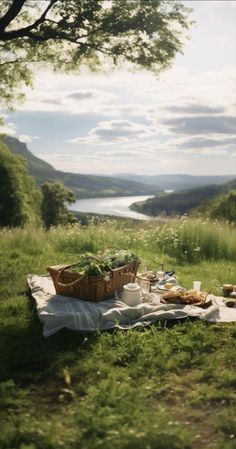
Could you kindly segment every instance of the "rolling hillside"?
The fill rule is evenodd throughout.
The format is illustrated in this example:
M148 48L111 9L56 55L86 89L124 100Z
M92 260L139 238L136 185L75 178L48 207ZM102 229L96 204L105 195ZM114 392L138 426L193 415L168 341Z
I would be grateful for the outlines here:
M212 219L223 219L227 220L231 222L236 221L236 188L234 189L230 189L228 192L219 194L211 200L207 200L200 204L198 208L194 210L195 214L199 214L203 216L206 216Z
M35 180L38 187L45 181L60 182L69 188L74 191L76 198L82 198L97 197L116 196L147 195L156 193L157 189L152 186L144 184L144 183L104 176L87 175L63 172L55 169L48 163L34 156L27 148L26 144L13 137L8 136L3 139L5 143L13 153L23 156L28 161L28 172Z
M218 196L236 188L236 179L235 179L221 185L214 185L208 186L176 192L151 198L143 202L133 203L130 208L141 213L152 216L157 216L161 214L165 214L169 216L174 216L174 215L187 213L200 206L203 202L212 200Z
M2 139L13 153L20 155L26 159L28 164L28 172L35 180L38 187L45 181L60 182L72 190L77 198L84 198L114 196L150 195L157 194L155 198L148 200L144 203L137 203L132 206L133 209L144 214L156 216L164 211L167 215L186 212L193 208L198 207L200 203L204 200L210 199L219 194L225 191L225 186L229 184L222 184L227 180L232 179L231 183L236 182L232 180L233 176L201 176L179 175L167 175L145 176L123 174L118 177L114 177L78 174L55 170L53 166L32 154L27 148L26 144L13 137L8 136ZM169 194L157 193L167 189L171 189L180 190L185 188L185 190ZM189 186L194 186L196 185L200 187L189 190Z
M129 173L125 173L121 174L115 174L113 175L124 180L130 180L147 184L152 186L155 186L158 191L163 190L179 190L195 188L204 186L209 185L218 184L222 184L231 180L235 178L235 174L229 175L224 175L206 176L182 174L160 175L137 175Z

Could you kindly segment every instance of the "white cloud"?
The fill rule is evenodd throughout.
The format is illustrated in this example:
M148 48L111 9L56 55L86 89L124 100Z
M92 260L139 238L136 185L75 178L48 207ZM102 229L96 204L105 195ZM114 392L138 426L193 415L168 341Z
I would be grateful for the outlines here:
M33 136L26 134L19 134L18 128L14 123L10 122L7 122L1 126L0 127L0 134L4 134L9 136L13 136L21 141L21 142L28 143L32 142L34 140L38 140L41 138L38 136ZM8 116L4 114L5 118Z
M135 165L135 172L142 174L153 174L166 172L170 173L177 172L185 172L187 167L191 165L191 160L184 157L167 157L164 155L156 155L154 162L153 159L153 155L133 150L132 152L120 151L116 150L112 151L104 150L90 153L81 151L79 154L68 154L52 153L54 154L42 153L38 154L38 156L50 163L57 169L74 173L81 173L92 174L90 173L104 174L108 175L115 171L132 172Z
M15 136L16 134L17 128L15 124L10 122L9 122L1 126L0 127L0 134L4 134L12 136Z
M38 136L31 136L26 134L22 134L17 136L20 141L25 143L29 143L33 141L34 140L38 140L41 138Z
M230 108L235 91L235 69L232 61L232 69L196 72L176 65L167 72L163 73L159 80L151 73L144 71L133 73L123 71L115 72L110 76L102 74L92 74L85 70L79 76L52 74L48 72L42 73L40 77L36 78L35 90L26 89L27 95L27 101L17 109L22 110L62 111L76 114L87 113L96 113L104 115L119 116L147 115L150 108L150 114L165 107L180 106L189 102L213 107ZM46 81L41 81L44 76Z
M225 70L220 69L213 71L205 71L197 72L175 66L161 77L159 82L150 83L145 86L138 92L139 96L143 98L143 102L148 99L148 103L150 106L154 104L165 106L179 106L188 102L200 104L204 104L210 107L218 107L229 108L236 96L235 89L235 69L232 61L232 68Z
M200 136L185 136L181 135L177 137L174 136L162 145L166 147L166 153L175 153L184 154L204 156L218 156L228 154L230 154L235 147L235 139L231 137L223 137L218 135L214 135L213 138L204 135Z
M65 112L71 114L93 113L94 111L105 103L109 103L116 100L117 96L116 94L103 91L96 89L86 89L68 90L68 85L65 91L56 90L49 92L45 90L38 90L29 93L26 102L18 107L19 110L34 111L57 112Z
M128 142L131 140L136 140L144 138L148 138L152 137L158 133L157 127L152 126L148 126L126 120L113 120L107 121L100 122L96 128L91 129L87 136L83 137L78 137L67 141L71 143L75 143L98 144L117 144L117 142Z
M226 150L224 149L216 148L218 149L208 148L199 148L197 149L187 149L179 150L183 153L188 154L194 154L204 156L220 156L226 154L228 154Z
M218 106L213 107L206 104L193 103L193 102L186 103L182 102L182 104L176 105L170 105L165 108L165 109L171 113L181 115L186 114L194 116L199 115L211 114L213 115L220 114L222 115L225 111L225 109L221 106L216 107Z
M176 118L168 118L163 121L169 128L173 134L187 135L202 136L223 135L228 135L232 136L236 135L236 121L234 116L228 116L220 115L222 116L206 115L199 115L197 116L184 116Z

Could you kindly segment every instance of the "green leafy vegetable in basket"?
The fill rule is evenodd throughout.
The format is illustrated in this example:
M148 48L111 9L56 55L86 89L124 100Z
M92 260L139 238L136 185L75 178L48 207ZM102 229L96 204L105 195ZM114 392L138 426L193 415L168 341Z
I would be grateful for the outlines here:
M112 270L123 266L129 263L136 262L140 262L139 257L135 254L127 250L113 249L107 249L102 252L101 251L94 255L91 253L86 253L80 256L78 263L72 267L71 266L71 271L79 273L81 275L87 273L92 276L105 276L108 272Z

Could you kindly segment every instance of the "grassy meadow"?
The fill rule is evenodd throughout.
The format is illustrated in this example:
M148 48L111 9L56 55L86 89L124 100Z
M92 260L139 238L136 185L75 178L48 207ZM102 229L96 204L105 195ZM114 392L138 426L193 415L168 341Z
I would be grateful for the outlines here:
M27 273L46 274L46 266L54 264L75 262L79 254L86 251L93 252L114 245L135 251L142 259L141 269L159 269L162 262L166 270L175 269L180 284L190 289L194 279L201 279L203 288L220 296L222 283L236 283L236 228L229 223L197 219L191 220L185 216L177 220L162 221L102 220L91 219L87 226L73 225L46 230L33 228L0 230L0 449L199 449L236 449L236 323L211 324L192 319L175 322L158 322L143 329L120 330L82 334L64 329L46 340L42 335L42 326L37 317L34 301L29 295L26 283Z

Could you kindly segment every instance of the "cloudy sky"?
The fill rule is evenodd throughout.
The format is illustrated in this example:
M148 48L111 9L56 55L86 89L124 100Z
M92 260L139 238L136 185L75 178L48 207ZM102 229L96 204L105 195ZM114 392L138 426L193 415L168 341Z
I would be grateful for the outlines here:
M191 40L186 44L184 54L177 56L171 69L164 73L158 81L153 74L147 72L131 73L120 69L110 75L92 74L83 69L80 76L70 75L58 75L41 71L35 78L34 90L27 90L27 100L13 113L8 113L5 119L5 126L8 132L26 142L30 151L35 155L50 163L57 169L79 173L110 174L125 172L141 174L161 174L186 173L195 175L236 174L236 13L236 1L227 0L221 1L182 1L185 5L193 8L192 16L196 21L196 25L191 31Z

